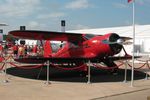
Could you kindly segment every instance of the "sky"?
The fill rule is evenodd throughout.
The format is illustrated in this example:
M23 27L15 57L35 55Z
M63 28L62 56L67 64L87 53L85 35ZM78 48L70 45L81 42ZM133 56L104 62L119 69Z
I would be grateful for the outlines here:
M60 24L61 20L66 20L66 30L85 29L98 28L115 27L132 25L132 3L128 3L127 0L0 0L0 23L4 23L8 25L9 26L0 26L0 29L3 29L5 34L9 31L19 29L19 26L26 26L26 29L39 30L60 31L61 31L61 29ZM136 15L135 19L135 23L144 25L146 24L150 24L150 0L135 0L135 11L136 9L135 15Z

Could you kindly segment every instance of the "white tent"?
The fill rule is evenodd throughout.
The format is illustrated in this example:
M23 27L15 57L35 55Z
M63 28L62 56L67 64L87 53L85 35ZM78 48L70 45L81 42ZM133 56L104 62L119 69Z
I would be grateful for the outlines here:
M120 27L116 27L106 28L100 28L90 29L76 30L72 30L67 32L83 33L87 33L92 34L102 35L108 33L112 33L113 32L121 35L122 36L127 36L132 37L132 28L133 30L132 26L124 26ZM150 31L150 25L135 25L136 28L135 31L136 29L135 34L136 32L136 37L141 37L139 36L146 37L150 37L150 33L149 35Z

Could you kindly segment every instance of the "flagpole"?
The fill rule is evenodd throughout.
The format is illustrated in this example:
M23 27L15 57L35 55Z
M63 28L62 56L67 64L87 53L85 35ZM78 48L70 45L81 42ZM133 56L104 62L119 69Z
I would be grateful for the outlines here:
M133 47L132 60L132 67L131 80L131 87L133 87L134 81L134 56L135 46L134 48L135 42L135 0L133 0L133 4L132 2L133 6Z

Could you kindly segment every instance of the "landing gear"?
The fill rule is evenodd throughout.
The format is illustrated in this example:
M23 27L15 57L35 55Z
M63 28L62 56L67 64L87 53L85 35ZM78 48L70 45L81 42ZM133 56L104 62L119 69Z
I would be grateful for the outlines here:
M106 60L104 60L103 63L110 68L113 67L117 66L112 60L108 59ZM112 68L110 71L111 74L116 75L118 74L118 68Z

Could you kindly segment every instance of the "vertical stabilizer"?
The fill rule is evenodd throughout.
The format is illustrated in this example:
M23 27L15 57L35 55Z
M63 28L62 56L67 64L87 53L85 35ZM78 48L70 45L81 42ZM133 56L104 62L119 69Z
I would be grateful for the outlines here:
M51 44L49 40L46 40L44 44L44 57L51 57L52 55L52 49Z

